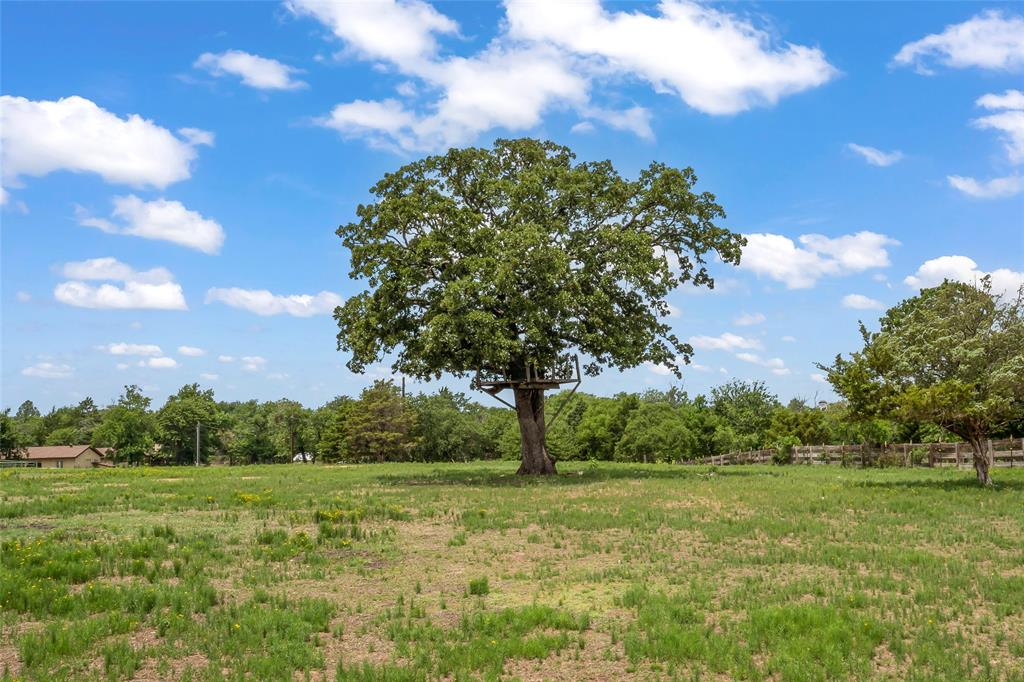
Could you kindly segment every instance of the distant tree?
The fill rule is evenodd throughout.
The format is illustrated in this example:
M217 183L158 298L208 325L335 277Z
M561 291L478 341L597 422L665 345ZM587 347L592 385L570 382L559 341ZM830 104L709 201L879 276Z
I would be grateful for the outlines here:
M988 277L977 286L947 281L936 287L926 289L888 310L881 319L879 332L870 332L861 324L863 348L846 359L838 355L832 365L821 365L834 389L848 401L852 414L862 419L893 418L903 421L928 420L959 436L971 445L977 480L990 486L992 461L983 441L1024 413L1024 287L1007 301L993 295Z
M240 414L233 430L233 436L229 450L232 462L238 462L247 464L274 463L277 450L271 435L275 415L275 404L260 404L254 401Z
M777 397L769 391L765 383L760 381L748 382L735 380L712 389L710 403L711 409L735 434L738 448L747 449L758 448L765 444L766 436L775 410L781 406Z
M346 457L356 461L401 461L410 459L416 444L414 434L416 414L401 397L400 391L393 382L378 380L370 387L364 390L351 407L344 425Z
M616 460L663 462L690 458L695 444L694 436L687 426L678 408L666 402L643 402L632 414L615 451Z
M40 417L41 413L31 400L25 400L18 408L15 415L15 419L26 419Z
M317 425L319 436L317 447L319 460L325 462L336 462L345 460L347 456L347 424L348 418L355 406L355 400L346 396L339 396L317 410L314 421Z
M0 459L21 459L25 452L25 446L21 435L16 427L15 419L10 416L10 409L5 409L0 414Z
M591 397L585 398L586 407L576 428L576 437L582 458L597 460L612 460L615 456L615 449L624 431L632 413L640 405L637 396L629 394L620 394L614 398L599 398Z
M623 179L608 161L577 163L570 149L550 142L522 139L496 141L492 149L462 148L411 163L386 176L371 189L378 199L357 209L359 220L337 229L351 253L351 277L368 279L369 290L349 298L336 312L339 349L352 352L348 367L357 372L395 350L394 370L426 381L445 372L470 377L480 370L515 381L514 399L520 432L521 474L553 474L556 468L546 446L544 386L525 383L527 373L550 378L564 373L572 352L591 357L585 373L596 376L604 367L630 368L648 361L678 371L678 363L688 361L693 348L677 339L663 319L669 312L666 295L683 283L714 286L705 264L709 254L726 263L738 264L744 238L714 224L724 213L712 194L694 192L695 172L654 162L634 180Z
M274 402L272 420L287 450L287 457L289 461L299 452L305 452L306 448L302 438L308 417L306 409L296 401L284 399Z
M219 432L226 423L214 399L213 389L202 390L196 383L184 385L176 394L169 397L157 414L158 432L158 441L161 445L161 458L177 464L190 464L195 461L196 451L196 426L200 423L200 461L208 461L210 455L220 447Z
M145 396L137 385L127 385L116 404L105 411L102 420L93 433L93 444L113 447L115 461L139 465L152 453L156 432L156 417L149 411L151 399Z

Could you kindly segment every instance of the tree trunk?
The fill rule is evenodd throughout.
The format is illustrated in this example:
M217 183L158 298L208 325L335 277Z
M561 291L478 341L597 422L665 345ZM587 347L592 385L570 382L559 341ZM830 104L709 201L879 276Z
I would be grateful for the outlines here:
M973 461L977 477L979 483L988 486L993 484L990 474L990 469L993 464L991 454L985 447L985 444L981 438L971 438L970 441L973 453Z
M546 434L544 408L544 391L539 389L514 389L516 407L521 439L521 465L518 470L518 475L551 475L556 473L554 462L546 450Z

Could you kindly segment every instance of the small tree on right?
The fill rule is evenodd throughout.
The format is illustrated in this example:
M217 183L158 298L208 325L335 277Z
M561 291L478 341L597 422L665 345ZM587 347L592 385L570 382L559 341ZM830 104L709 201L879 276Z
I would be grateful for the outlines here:
M984 278L978 286L950 281L925 290L888 310L881 319L879 332L870 332L861 324L864 347L846 359L838 355L832 365L819 365L837 393L847 400L854 415L861 418L885 417L905 421L928 419L969 442L979 483L991 485L992 458L984 441L1024 415L1024 286L1011 298L992 294L990 278Z

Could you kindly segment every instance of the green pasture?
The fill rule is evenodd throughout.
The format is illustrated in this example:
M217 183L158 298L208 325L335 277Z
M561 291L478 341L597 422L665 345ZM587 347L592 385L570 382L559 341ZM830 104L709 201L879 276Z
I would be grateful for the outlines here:
M835 467L706 467L562 463L557 478L516 478L512 461L467 464L287 465L222 468L150 468L76 471L0 470L0 679L57 680L378 680L471 679L1024 680L1024 470L999 469L993 490L976 486L973 472L923 469L858 470Z

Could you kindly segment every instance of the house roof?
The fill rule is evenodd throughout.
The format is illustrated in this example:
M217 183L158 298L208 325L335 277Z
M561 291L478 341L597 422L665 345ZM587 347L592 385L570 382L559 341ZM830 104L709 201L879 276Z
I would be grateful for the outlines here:
M32 460L55 459L73 459L77 457L87 450L92 449L90 445L71 445L69 446L40 446L27 448L27 459Z

